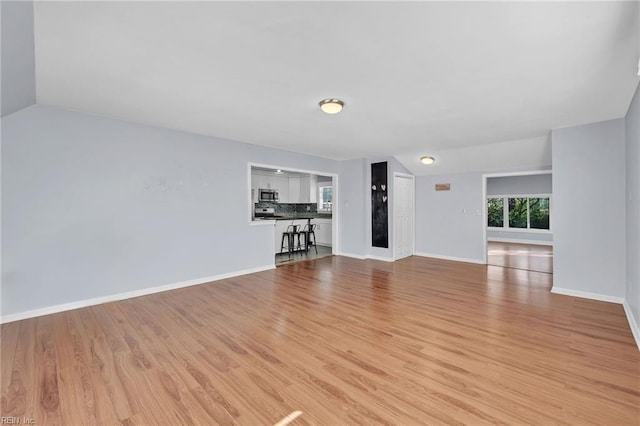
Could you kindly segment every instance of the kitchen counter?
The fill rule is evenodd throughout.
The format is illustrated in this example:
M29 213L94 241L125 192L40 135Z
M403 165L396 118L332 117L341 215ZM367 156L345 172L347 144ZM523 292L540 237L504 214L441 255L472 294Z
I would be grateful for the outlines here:
M286 221L297 220L320 219L332 219L332 213L296 213L294 214L282 214L275 217L258 217L253 220L255 221Z
M296 220L317 219L332 219L332 214L314 213L297 213L295 214L282 214L281 217L276 217L275 220Z

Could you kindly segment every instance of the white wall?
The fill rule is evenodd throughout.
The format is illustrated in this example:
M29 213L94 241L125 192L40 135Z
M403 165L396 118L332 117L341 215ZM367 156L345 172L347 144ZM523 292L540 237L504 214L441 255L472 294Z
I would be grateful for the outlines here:
M483 196L483 175L479 173L459 174L416 177L416 250L418 254L463 260L481 263L485 263L484 253L483 214L484 203ZM451 183L451 191L435 191L435 183Z
M553 234L551 233L516 231L511 232L507 231L496 231L487 229L487 237L488 241L499 241L518 242L535 244L552 245L553 241Z
M35 81L35 70L33 2L29 1L0 1L1 24L1 106L0 115L4 116L31 105L36 102Z
M625 301L633 317L632 323L636 330L636 341L640 347L640 338L638 334L640 323L640 166L640 89L637 89L627 114L625 122L626 150L625 156L626 162L625 172L626 184L626 271Z
M32 106L2 118L2 306L2 316L56 305L250 269L273 265L274 227L248 225L247 162L257 162L332 173L338 173L340 162L235 142L135 124L42 106Z
M553 213L554 245L554 292L563 289L618 298L624 297L625 269L625 124L624 119L620 119L555 130L552 131L553 175L553 188L554 200Z
M526 195L531 194L552 194L552 174L547 174L524 175L516 176L511 176L491 177L487 178L487 195L509 195L522 194Z
M338 235L340 253L351 256L362 257L366 257L367 253L365 240L366 236L365 204L369 200L366 196L366 188L364 178L366 165L366 160L362 159L345 161L340 162L339 179L339 203L338 205L340 221Z

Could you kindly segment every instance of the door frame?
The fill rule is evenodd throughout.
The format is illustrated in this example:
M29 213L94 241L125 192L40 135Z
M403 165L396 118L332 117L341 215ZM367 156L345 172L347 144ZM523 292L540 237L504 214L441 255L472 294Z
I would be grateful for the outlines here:
M393 175L393 246L393 253L392 255L393 261L397 260L398 244L397 238L398 232L396 232L397 223L396 219L397 205L397 196L396 183L397 179L408 179L411 181L410 190L412 196L411 221L410 219L411 229L410 235L411 237L411 243L410 254L406 257L413 256L415 253L415 211L416 202L415 191L415 177L414 175L398 172L394 172Z
M273 221L258 222L252 221L253 203L251 196L251 171L252 167L270 168L276 170L278 169L287 171L312 174L331 177L333 186L333 204L335 207L332 211L332 254L336 256L339 252L339 243L338 239L339 233L339 209L337 209L339 197L339 177L337 173L319 171L306 169L302 169L288 166L251 162L247 162L247 218L249 226L274 225Z
M487 225L488 221L487 200L487 179L490 178L501 177L518 176L541 175L548 174L553 176L553 169L546 169L544 170L535 170L515 172L495 173L491 173L483 174L482 185L483 183L482 192L483 200L482 204L483 208L482 221L483 248L484 254L483 253L484 264L488 264L488 248Z

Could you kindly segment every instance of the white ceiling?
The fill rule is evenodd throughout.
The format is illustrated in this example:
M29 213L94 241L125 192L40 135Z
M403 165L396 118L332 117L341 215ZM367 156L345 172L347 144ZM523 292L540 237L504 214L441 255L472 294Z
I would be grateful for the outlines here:
M501 159L496 168L519 167L528 151L540 161L525 167L545 166L549 129L624 116L638 81L638 6L636 2L541 3L293 2L36 2L34 9L35 29L37 102L138 122L337 159L394 155L417 175L478 167L474 159L506 151L516 153ZM336 96L346 103L343 113L327 116L318 109L319 100ZM422 166L416 161L420 154L435 154L437 167ZM517 141L511 150L505 148L505 141Z

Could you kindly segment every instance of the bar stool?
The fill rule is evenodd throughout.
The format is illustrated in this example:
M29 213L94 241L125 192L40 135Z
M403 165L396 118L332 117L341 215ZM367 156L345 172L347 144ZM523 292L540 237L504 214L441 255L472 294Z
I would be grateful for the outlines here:
M285 247L285 239L287 242L286 248L289 254L290 259L292 254L296 249L301 250L300 235L300 225L289 225L286 231L282 233L281 245L281 249L280 254L282 254ZM297 238L297 249L295 243L296 236Z
M318 253L315 234L315 230L316 224L311 224L309 223L304 226L301 232L304 236L305 242L304 244L305 248L305 252L308 252L310 246L314 246L316 254ZM311 237L313 237L313 242L311 241Z

